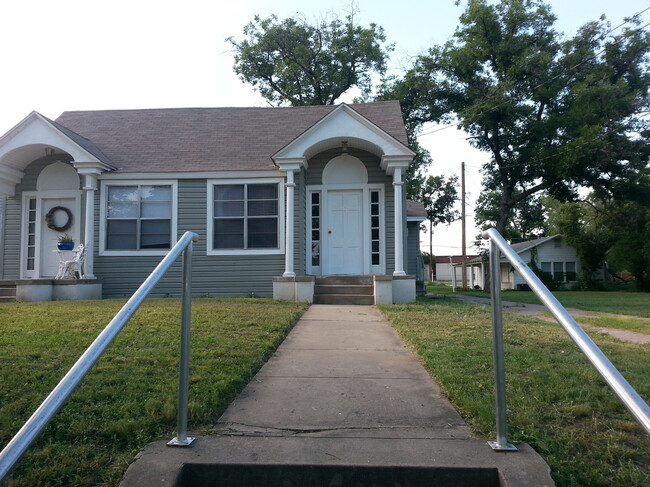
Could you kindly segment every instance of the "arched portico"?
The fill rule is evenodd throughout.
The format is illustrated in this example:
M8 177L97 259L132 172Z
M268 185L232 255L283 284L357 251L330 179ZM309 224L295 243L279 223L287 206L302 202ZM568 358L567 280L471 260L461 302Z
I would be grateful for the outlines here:
M20 252L17 278L23 279L51 278L55 275L58 265L58 256L51 251L56 249L57 236L63 233L71 234L77 243L83 243L88 250L85 264L87 277L93 278L94 222L94 193L97 187L97 176L113 167L98 158L94 147L36 112L33 112L0 139L0 196L16 206L21 213L19 243ZM55 208L64 208L51 214L48 225L45 217ZM51 224L53 220L66 219L65 225ZM24 187L20 194L16 194L16 188L20 183ZM36 183L25 183L26 178ZM89 147L82 147L85 142Z
M356 158L346 153L351 149L359 149L377 157L382 171L392 178L392 192L393 208L384 210L393 212L392 226L381 230L392 234L394 239L394 276L404 276L404 214L403 173L415 155L411 150L346 105L341 105L280 151L274 155L273 160L287 175L286 262L284 277L292 277L296 275L293 256L294 231L295 175L309 169L309 160L315 155L334 148L340 149L341 153L332 159L325 168L321 186L307 190L305 214L308 222L316 221L310 211L318 203L320 223L327 226L316 229L308 226L306 243L307 265L303 272L320 275L337 274L384 274L386 269L379 264L373 267L373 246L382 244L381 240L372 241L372 198L384 198L378 188L375 195L364 174L365 169ZM317 259L314 253L317 248L320 252ZM318 243L313 237L318 234Z

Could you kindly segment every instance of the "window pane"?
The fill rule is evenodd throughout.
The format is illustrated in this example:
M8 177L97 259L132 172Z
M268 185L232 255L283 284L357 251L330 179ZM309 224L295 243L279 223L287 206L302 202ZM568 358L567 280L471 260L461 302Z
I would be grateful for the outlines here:
M372 252L379 252L379 242L377 241L373 241L372 244Z
M262 219L254 218L248 219L248 248L277 248L278 244L277 231L277 218L266 218Z
M109 250L135 250L137 247L136 234L137 226L136 228L137 220L107 220L107 235L106 248Z
M551 263L549 262L542 262L541 265L541 270L544 272L550 273L551 271Z
M380 261L379 260L379 254L372 254L372 265L379 265Z
M375 216L372 216L371 219L371 226L375 228L379 227L379 217Z
M107 218L138 218L138 203L124 202L111 202L109 201L107 205Z
M141 201L165 201L170 202L172 198L171 187L167 185L163 186L141 186Z
M171 220L143 220L141 223L141 238L140 247L141 249L164 248L171 248Z
M319 218L312 218L312 229L319 229L320 225L320 221Z
M214 226L213 245L214 249L243 249L244 246L243 219L214 219Z
M214 185L214 197L215 201L220 200L244 200L244 185Z
M248 185L248 200L267 199L277 199L278 195L278 186L274 184L270 185Z
M35 210L36 208L36 200L35 198L31 198L29 201L29 209L31 210Z
M566 272L575 272L575 262L566 262Z
M320 193L312 193L311 196L311 200L312 204L317 205L319 204L320 198Z
M237 216L244 216L244 201L215 201L214 206L214 217Z
M372 229L371 232L371 239L374 240L379 240L379 229Z
M171 218L171 202L143 202L141 206L141 217L146 218Z
M107 190L108 194L108 201L111 202L136 202L139 200L138 193L138 186L108 186Z
M371 202L374 203L378 203L379 201L379 192L374 191L372 192L371 193Z
M248 216L272 216L277 215L277 200L261 200L259 201L248 201Z

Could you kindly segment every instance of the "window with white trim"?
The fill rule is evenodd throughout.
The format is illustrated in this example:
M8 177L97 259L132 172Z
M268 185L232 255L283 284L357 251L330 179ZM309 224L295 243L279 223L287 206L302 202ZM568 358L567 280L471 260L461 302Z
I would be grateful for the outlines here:
M212 251L263 250L278 250L280 246L279 207L279 187L277 183L252 183L222 184L213 184L212 203Z
M106 251L156 251L170 249L172 245L173 207L174 186L170 184L123 184L115 185L111 184L106 186L105 195L105 214L106 218L104 240L103 244Z

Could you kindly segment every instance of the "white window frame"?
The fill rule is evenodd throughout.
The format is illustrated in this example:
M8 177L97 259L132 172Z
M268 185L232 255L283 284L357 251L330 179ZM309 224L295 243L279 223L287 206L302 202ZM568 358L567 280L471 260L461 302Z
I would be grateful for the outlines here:
M211 179L207 180L207 199L206 203L207 209L207 255L219 256L230 255L275 255L284 254L285 250L285 201L284 178L279 178L250 179ZM246 184L276 184L278 187L278 248L268 249L214 249L214 186L223 185L243 185Z
M131 180L122 179L120 180L102 180L101 183L99 239L99 256L163 256L167 254L170 249L143 250L134 249L122 250L106 250L107 222L107 208L108 188L112 186L170 186L172 195L170 235L170 248L175 244L178 238L177 228L178 222L178 180Z
M386 196L385 185L381 183L362 184L310 185L306 187L307 194L305 208L306 222L306 245L305 252L306 274L311 275L323 275L324 264L323 260L325 255L327 240L324 230L328 224L328 191L333 190L362 190L362 210L363 226L362 233L364 254L363 273L370 275L385 275L387 257L386 252ZM311 255L312 242L311 235L312 228L310 215L311 195L315 192L320 192L321 243L320 266L312 266ZM372 265L371 258L371 219L370 214L371 202L370 191L379 191L380 231L380 265Z

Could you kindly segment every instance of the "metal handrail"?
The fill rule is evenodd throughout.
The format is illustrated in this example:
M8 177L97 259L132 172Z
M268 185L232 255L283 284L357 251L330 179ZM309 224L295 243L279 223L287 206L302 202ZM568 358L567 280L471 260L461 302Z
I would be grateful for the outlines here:
M504 364L500 282L500 252L520 274L545 306L549 310L636 419L650 435L650 407L620 373L582 328L520 257L495 229L491 228L483 233L483 238L490 240L490 266L495 370L497 421L497 441L489 443L495 450L509 450L515 448L507 444L506 431L505 370Z
M181 254L183 254L182 324L181 339L181 357L179 379L179 405L177 427L177 436L169 443L173 445L188 446L194 438L187 438L187 426L189 358L189 338L191 307L191 275L192 243L198 239L197 233L186 232L163 259L133 295L92 343L14 437L0 453L0 483L2 482L25 452L35 440L108 347L120 332L148 295Z

